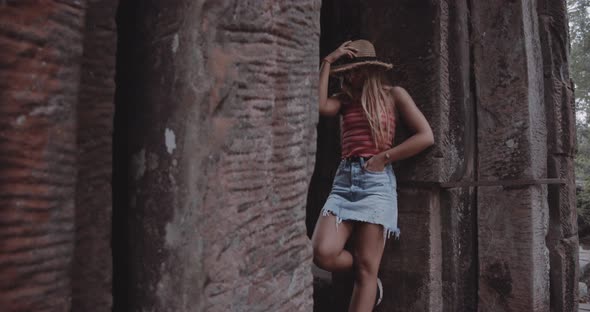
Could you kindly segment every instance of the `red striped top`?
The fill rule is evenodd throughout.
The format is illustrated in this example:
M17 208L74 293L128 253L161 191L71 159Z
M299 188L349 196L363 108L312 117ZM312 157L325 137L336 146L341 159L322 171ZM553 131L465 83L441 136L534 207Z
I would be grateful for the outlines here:
M395 132L395 118L393 112L389 117L392 127L387 139L386 144L378 149L377 148L372 137L371 128L364 111L360 103L352 103L342 102L341 111L342 118L341 131L342 154L342 158L353 156L360 156L367 157L375 155L384 150L390 149L393 145L393 141ZM383 117L380 122L385 123L386 121Z

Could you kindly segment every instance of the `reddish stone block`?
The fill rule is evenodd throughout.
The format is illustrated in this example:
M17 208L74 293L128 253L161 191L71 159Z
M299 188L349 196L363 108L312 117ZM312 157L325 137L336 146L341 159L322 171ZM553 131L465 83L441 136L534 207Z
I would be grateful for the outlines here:
M0 208L0 306L3 311L71 311L71 267L73 255L75 226L75 199L77 164L76 127L76 111L84 18L84 0L71 3L48 1L7 1L0 5L2 54L0 61L0 122L2 126L0 133Z

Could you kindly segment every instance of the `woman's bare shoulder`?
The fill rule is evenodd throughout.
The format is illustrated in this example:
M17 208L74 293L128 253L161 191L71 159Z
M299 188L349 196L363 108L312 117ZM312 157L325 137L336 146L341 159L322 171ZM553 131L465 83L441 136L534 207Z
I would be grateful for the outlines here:
M397 85L387 85L383 87L395 97L398 98L398 97L408 95L408 93L404 87Z
M386 94L388 94L394 103L399 99L400 91L404 88L400 87L401 86L386 84L388 85L383 85L383 89L384 89Z
M387 85L386 87L391 97L394 104L395 110L395 119L399 119L401 113L400 110L402 110L402 106L407 106L411 102L411 98L409 94L406 89L401 86L397 85Z
M390 84L384 84L383 87L386 91L392 91L395 86L394 86Z

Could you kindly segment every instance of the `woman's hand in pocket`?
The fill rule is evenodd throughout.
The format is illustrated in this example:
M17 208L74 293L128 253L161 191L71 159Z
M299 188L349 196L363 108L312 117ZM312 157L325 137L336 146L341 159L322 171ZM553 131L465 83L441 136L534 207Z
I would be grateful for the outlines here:
M376 172L380 172L385 170L385 165L386 167L387 163L385 156L380 154L378 154L372 157L364 163L364 168L369 171Z

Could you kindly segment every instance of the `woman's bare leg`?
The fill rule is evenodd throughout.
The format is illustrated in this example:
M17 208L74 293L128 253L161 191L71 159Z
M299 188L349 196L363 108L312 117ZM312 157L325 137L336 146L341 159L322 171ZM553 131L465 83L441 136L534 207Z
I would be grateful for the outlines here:
M319 267L330 272L343 271L348 271L352 270L353 260L351 253L344 249L346 242L351 235L353 226L351 222L344 221L336 226L336 216L330 214L320 216L316 224L312 238L313 254L313 262Z
M354 260L355 282L351 300L349 307L349 312L371 312L374 308L377 289L377 276L380 263L384 248L384 237L383 233L384 229L382 225L361 222L355 223L354 246Z

